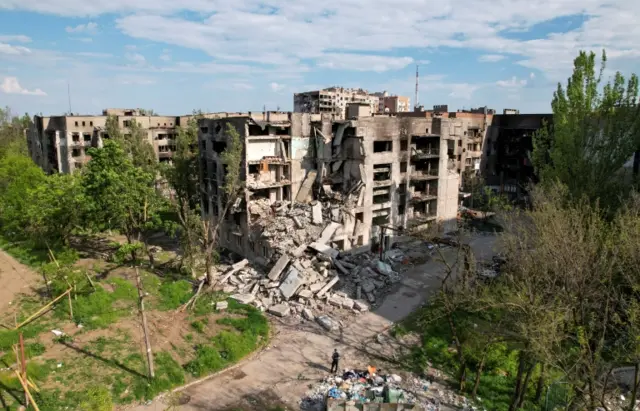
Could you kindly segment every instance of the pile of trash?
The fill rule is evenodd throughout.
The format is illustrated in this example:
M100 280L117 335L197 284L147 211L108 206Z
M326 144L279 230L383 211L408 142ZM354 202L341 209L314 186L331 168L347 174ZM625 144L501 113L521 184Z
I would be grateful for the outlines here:
M426 380L418 379L413 379L409 382L403 384L403 379L397 374L381 375L377 374L375 367L370 366L365 370L345 370L341 376L328 376L310 388L300 402L300 409L304 411L319 411L327 409L327 405L332 403L363 404L371 403L375 404L392 403L415 404L415 410L436 411L440 409L440 403L437 399L428 397L422 394L429 391L432 383Z

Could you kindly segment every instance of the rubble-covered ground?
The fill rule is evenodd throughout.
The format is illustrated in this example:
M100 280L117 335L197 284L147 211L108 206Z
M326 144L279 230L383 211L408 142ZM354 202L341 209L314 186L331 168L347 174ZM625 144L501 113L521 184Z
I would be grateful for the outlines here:
M239 302L254 305L262 310L279 317L290 317L294 321L301 319L317 322L327 330L338 328L339 323L330 316L338 317L365 312L378 306L394 285L402 280L404 272L415 266L429 260L434 246L418 240L397 243L394 248L380 255L371 252L353 253L340 252L326 245L317 242L302 246L281 255L268 273L250 265L247 259L227 266L221 266L217 286Z

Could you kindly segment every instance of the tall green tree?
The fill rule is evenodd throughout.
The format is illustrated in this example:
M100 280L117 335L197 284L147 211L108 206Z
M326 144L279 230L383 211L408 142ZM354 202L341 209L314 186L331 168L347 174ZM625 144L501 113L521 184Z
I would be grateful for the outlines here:
M0 108L0 158L10 152L18 154L28 155L28 151L27 146L25 132L31 125L31 120L28 113L21 117L15 116L12 113L9 107Z
M87 204L86 221L93 224L93 228L98 231L106 229L117 229L125 235L129 244L143 243L146 247L146 236L150 230L160 225L158 213L161 207L162 202L154 187L155 179L155 174L142 168L135 166L132 160L125 152L116 141L106 140L103 148L92 148L88 150L91 160L88 164L83 175L82 183L85 188L86 204ZM136 258L134 249L131 257Z
M542 183L560 182L568 187L570 195L577 199L584 195L593 201L599 199L607 203L613 202L621 194L611 188L620 182L619 173L625 163L640 146L640 113L638 103L638 77L633 73L627 81L619 72L610 80L604 82L603 76L606 66L606 55L603 50L599 73L596 73L596 54L582 51L574 61L574 70L565 87L559 84L552 99L553 121L538 132L534 138L533 162Z
M118 116L108 116L106 123L106 130L111 139L119 143L123 150L131 159L134 166L144 168L147 172L155 169L157 162L157 157L152 145L149 141L147 132L137 121L135 117L126 117L128 122L126 127L120 127Z
M197 138L198 134L198 116L189 119L185 127L179 127L176 139L176 150L172 159L173 164L164 169L163 173L173 192L172 200L173 207L178 217L179 235L182 252L181 266L194 273L195 259L199 253L199 246L198 239L202 238L202 225L200 219L200 193Z

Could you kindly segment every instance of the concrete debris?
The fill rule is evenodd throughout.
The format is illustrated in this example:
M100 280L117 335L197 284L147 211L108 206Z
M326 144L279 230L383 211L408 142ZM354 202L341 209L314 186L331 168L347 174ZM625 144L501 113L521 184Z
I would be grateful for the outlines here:
M216 310L221 311L226 310L228 307L228 302L226 301L218 301L215 306Z
M250 294L234 294L229 297L241 304L249 304L254 301L255 297L254 295Z
M227 293L235 300L244 304L252 304L261 310L277 315L287 312L293 322L310 316L306 309L338 316L356 315L375 308L395 283L401 280L404 272L410 268L414 248L423 253L428 249L425 242L416 242L399 246L381 254L363 251L359 253L343 252L319 241L324 231L326 239L343 228L339 223L331 222L323 229L310 224L309 217L297 205L292 208L287 203L273 207L274 212L283 214L282 218L290 220L291 213L304 220L305 241L300 244L288 245L274 254L266 271L258 270L244 260L232 265L216 267L223 274L216 287ZM298 230L292 220L290 227L281 232L271 226L267 230L280 233L275 238L286 237ZM315 227L314 238L309 238L309 227ZM282 305L289 307L288 312ZM316 319L321 326L322 321Z
M312 311L308 308L304 308L302 311L302 315L306 320L313 321L315 318Z
M268 310L268 312L279 317L285 317L289 315L290 313L290 309L289 305L282 303L284 304L280 304L270 307Z
M280 275L282 272L284 270L291 260L290 259L287 255L282 255L271 270L268 275L268 278L273 281L277 280Z
M316 225L322 224L323 222L322 206L320 202L315 202L312 206L311 211L312 209L312 223Z
M325 330L329 331L332 331L338 328L339 326L337 322L330 317L325 315L317 317L316 316L316 320Z

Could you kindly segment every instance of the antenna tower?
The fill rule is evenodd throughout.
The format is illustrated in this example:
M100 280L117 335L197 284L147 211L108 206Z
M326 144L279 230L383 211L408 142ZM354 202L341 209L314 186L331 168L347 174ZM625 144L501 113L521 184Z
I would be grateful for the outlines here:
M418 96L419 98L419 65L416 65L416 72L415 91L415 103L414 107L417 108L419 105Z

